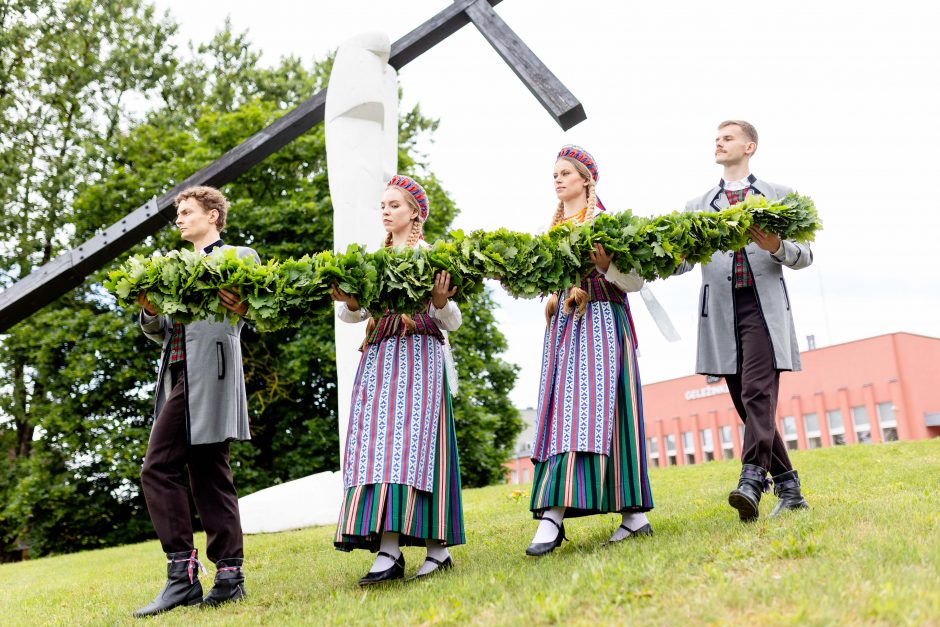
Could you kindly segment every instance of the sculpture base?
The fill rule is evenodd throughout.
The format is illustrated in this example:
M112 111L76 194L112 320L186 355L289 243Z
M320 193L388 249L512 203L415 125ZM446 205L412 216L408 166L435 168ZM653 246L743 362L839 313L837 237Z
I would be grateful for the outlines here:
M243 533L249 534L278 532L314 526L333 525L337 522L343 494L343 481L339 470L320 473L264 489L238 499Z

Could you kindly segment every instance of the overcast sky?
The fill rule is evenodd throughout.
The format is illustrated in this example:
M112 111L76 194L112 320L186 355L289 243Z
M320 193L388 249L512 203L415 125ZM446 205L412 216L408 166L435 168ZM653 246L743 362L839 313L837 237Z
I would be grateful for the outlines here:
M682 209L688 199L715 186L722 172L712 159L716 123L727 118L744 118L757 126L761 141L751 169L758 177L788 185L814 198L826 228L814 243L815 265L787 275L801 350L812 333L818 347L898 331L940 336L940 285L935 268L940 236L936 187L940 138L940 4L923 2L661 2L505 0L495 10L582 102L589 119L563 133L471 24L403 68L399 75L406 108L420 102L424 114L441 120L434 142L422 145L432 167L463 211L454 226L467 229L504 227L532 232L545 227L556 204L550 175L558 148L567 142L583 145L600 164L599 194L610 212L627 208L644 216ZM286 54L317 60L358 32L383 29L394 41L449 4L446 0L345 0L337 2L158 0L181 24L180 43L206 41L229 16L237 30L245 30L270 65ZM670 344L662 338L639 298L633 298L644 383L689 375L694 368L699 271L651 284L683 338ZM497 288L498 319L511 344L506 358L523 367L512 399L519 408L536 403L544 308L538 301L514 301Z

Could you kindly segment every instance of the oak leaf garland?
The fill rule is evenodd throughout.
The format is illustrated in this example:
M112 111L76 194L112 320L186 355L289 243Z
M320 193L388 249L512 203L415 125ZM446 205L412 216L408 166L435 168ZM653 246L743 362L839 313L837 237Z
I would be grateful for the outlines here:
M748 230L752 224L790 240L811 241L822 226L811 198L792 193L779 201L756 195L720 212L675 212L650 218L634 216L630 211L601 215L584 225L560 224L542 236L503 230L470 232L455 230L428 248L383 248L371 253L355 243L343 253L324 251L294 259L262 263L250 258L239 258L234 248L206 255L189 250L177 250L147 258L135 255L111 272L105 286L124 308L135 304L138 293L145 292L152 306L184 324L203 319L220 319L232 315L219 304L217 294L220 289L236 290L249 303L248 317L261 332L302 325L316 310L329 306L331 285L357 297L361 305L376 315L388 310L407 314L423 310L429 302L435 274L443 269L451 273L451 284L459 289L454 299L464 300L481 291L484 278L499 280L508 293L517 298L534 298L575 286L592 267L588 257L596 242L612 253L621 271L632 270L647 280L670 277L682 261L706 263L715 252L741 249L749 240Z

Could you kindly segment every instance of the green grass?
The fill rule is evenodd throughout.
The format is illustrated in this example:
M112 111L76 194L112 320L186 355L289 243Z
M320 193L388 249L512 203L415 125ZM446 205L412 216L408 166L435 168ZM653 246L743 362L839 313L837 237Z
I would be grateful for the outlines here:
M363 592L356 580L367 571L373 557L366 552L340 553L331 548L332 527L247 537L248 601L216 610L179 609L151 620L163 624L419 624L442 623L513 624L577 623L690 625L709 624L770 625L891 624L940 625L940 440L822 449L793 454L813 510L743 525L726 503L727 492L736 484L738 462L712 462L704 465L653 470L651 477L656 508L650 517L656 535L608 547L603 545L619 519L612 516L573 519L565 524L571 541L543 559L526 558L523 553L535 528L528 510L528 485L522 498L513 499L511 486L497 486L464 492L468 544L454 549L455 569L420 583L397 582ZM164 567L157 542L0 565L0 624L132 624L131 611L149 602L163 584ZM405 549L410 576L424 558L422 548ZM771 494L761 505L766 516L776 499Z

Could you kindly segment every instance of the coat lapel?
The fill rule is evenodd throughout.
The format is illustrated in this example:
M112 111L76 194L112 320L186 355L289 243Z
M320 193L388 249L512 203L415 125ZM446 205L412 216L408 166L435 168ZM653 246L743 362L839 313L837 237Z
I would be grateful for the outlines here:
M706 197L708 200L708 204L709 208L715 211L720 211L729 207L729 203L722 184L709 191Z
M769 198L773 198L773 190L769 184L756 178L752 173L749 178L751 185L752 193L758 194Z

